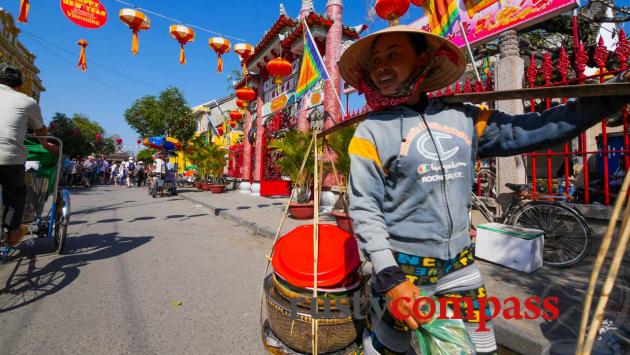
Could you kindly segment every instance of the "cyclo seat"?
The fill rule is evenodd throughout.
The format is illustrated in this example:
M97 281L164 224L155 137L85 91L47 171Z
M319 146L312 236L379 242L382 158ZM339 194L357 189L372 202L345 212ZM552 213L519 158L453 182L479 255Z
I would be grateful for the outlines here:
M520 184L506 183L505 186L511 190L515 192L520 193L525 192L529 190L529 185L527 184Z

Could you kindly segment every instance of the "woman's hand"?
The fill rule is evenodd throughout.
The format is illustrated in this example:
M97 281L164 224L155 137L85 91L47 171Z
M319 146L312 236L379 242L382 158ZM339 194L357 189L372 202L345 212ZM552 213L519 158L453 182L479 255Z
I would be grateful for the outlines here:
M386 293L386 297L389 298L388 309L392 315L398 314L401 315L408 315L406 318L402 319L410 329L415 330L422 324L428 323L430 319L419 317L415 317L414 314L418 315L419 310L414 312L413 308L414 302L420 295L420 290L408 280L407 280L391 289ZM398 309L391 311L394 306Z

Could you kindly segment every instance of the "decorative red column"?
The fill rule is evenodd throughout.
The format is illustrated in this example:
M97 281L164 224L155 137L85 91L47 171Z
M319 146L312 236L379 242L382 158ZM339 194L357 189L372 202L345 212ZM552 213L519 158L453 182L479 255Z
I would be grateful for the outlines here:
M326 35L325 64L330 78L324 83L324 128L329 128L337 123L341 122L341 110L339 97L341 80L336 61L342 40L343 22L343 9L342 0L328 0L326 6L326 16L333 22ZM325 173L322 185L323 189L320 200L321 212L326 213L332 212L337 201L337 196L330 189L331 186L337 185L337 178L332 174L332 170ZM326 150L323 157L327 161L336 161L336 155L330 150Z
M256 196L260 196L260 182L262 181L263 173L263 144L264 138L263 113L263 107L264 103L263 98L263 84L266 78L262 72L258 79L257 98L257 114L256 123L257 131L256 129L255 155L256 156L253 174L253 182L251 187L252 195Z
M326 16L334 22L329 29L326 36L326 49L325 64L331 79L325 82L324 91L324 106L325 116L324 127L328 128L341 121L340 106L337 96L340 91L340 75L336 61L337 56L342 40L343 22L342 13L343 11L342 0L328 0L326 7Z
M245 119L244 128L245 136L243 140L244 148L243 155L243 175L241 184L239 186L239 191L243 193L251 193L251 180L252 176L251 167L251 162L252 146L249 141L249 132L251 128L252 118L251 112L247 108L245 114Z

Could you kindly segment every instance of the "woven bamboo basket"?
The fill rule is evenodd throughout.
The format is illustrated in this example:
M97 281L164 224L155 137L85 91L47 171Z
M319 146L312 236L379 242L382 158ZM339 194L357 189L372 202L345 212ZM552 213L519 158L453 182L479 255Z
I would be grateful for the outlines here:
M326 303L330 306L336 306L338 301L342 305L350 307L354 294L362 290L362 283L361 276L356 272L353 278L349 278L351 285L345 288L338 288L333 290L329 289L319 289L317 302L319 309L323 308ZM310 307L312 298L312 290L293 286L273 272L273 282L276 292L290 301L297 299L297 305L300 307Z
M279 294L274 285L273 278L270 274L265 281L265 292L267 308L267 317L271 330L281 341L291 348L304 353L312 353L312 343L311 330L312 316L308 309L298 308L297 312L294 317L291 313L290 302ZM363 322L333 308L327 315L318 318L318 353L328 353L338 351L347 347L356 341L362 333L363 327Z

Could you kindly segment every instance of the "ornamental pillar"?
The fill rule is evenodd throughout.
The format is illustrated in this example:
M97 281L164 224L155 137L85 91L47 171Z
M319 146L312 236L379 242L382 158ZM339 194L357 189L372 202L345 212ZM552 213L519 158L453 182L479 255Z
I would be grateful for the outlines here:
M343 7L342 0L328 0L326 6L326 16L333 22L326 35L325 52L325 65L330 77L324 84L324 128L328 128L333 126L341 121L341 109L338 96L340 89L341 78L336 61L342 41L343 21ZM331 170L324 172L323 184L320 204L322 213L328 213L332 212L339 197L329 188L337 184L337 180ZM327 149L324 154L325 161L336 161L335 153Z
M263 123L263 107L264 103L263 98L264 84L265 77L261 74L258 79L257 96L256 100L257 104L256 108L257 112L256 126L257 128L256 132L255 153L255 162L253 174L253 182L251 187L252 195L256 196L260 196L260 183L263 177L263 155L264 135L265 135Z
M314 11L313 2L312 0L302 0L302 5L301 7L299 19L301 20L305 18L309 13Z
M519 52L518 39L516 31L512 30L503 33L500 37L500 58L496 64L496 90L505 90L518 89L522 88L524 72L524 60L520 57ZM511 199L512 192L505 187L505 183L525 184L527 179L525 161L522 155L517 155L510 157L496 158L497 165L496 170L497 208L495 213L500 214L503 206L504 209ZM524 109L522 100L505 100L496 102L496 108L501 111L511 114L524 114Z
M341 120L341 111L339 101L336 96L340 91L340 85L341 79L336 60L342 41L343 22L342 13L343 11L342 0L328 0L326 7L326 15L333 23L329 29L326 36L326 47L325 64L331 79L325 82L324 91L324 110L325 114L324 123L324 128L329 128Z
M245 114L245 119L244 128L245 136L243 142L244 146L243 155L243 174L242 181L239 186L239 192L244 193L251 193L251 181L252 175L251 168L252 146L248 139L250 130L252 127L252 113L247 108Z

